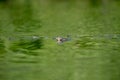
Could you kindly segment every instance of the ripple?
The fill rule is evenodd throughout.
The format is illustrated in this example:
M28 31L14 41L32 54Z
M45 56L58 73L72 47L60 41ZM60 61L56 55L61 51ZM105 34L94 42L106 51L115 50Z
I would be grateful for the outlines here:
M15 63L38 63L38 61L30 60L10 60L10 62Z
M26 39L19 40L15 42L11 43L10 50L16 53L24 53L25 54L37 56L39 54L35 51L41 49L42 49L43 44L43 40L41 38L39 39L26 40Z
M93 37L89 36L85 36L81 37L76 40L75 39L74 46L75 46L79 48L89 48L93 49L102 48L106 48L104 47L108 48L107 47L111 49L112 48L114 47L114 49L119 49L116 47L119 47L120 42L119 42L115 39L111 39L101 38L97 38L97 39Z

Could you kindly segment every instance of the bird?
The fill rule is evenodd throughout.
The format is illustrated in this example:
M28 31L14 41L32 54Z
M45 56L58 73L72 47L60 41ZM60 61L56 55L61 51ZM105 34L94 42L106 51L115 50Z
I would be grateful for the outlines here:
M67 41L71 40L70 36L68 34L66 38L64 38L59 36L55 38L58 44L60 44Z

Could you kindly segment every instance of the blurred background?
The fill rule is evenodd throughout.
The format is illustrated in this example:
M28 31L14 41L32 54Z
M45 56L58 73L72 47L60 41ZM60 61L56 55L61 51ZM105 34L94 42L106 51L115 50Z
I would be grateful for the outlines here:
M0 66L0 80L120 80L120 73L119 69L120 65L120 34L120 0L0 0ZM66 37L66 35L70 35L71 40L59 45L54 39L57 35L58 36Z

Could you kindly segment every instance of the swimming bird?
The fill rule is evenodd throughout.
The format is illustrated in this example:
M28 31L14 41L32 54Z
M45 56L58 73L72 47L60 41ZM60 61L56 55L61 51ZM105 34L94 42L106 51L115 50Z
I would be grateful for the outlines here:
M60 44L67 41L71 40L70 36L68 34L66 38L60 37L56 37L57 43Z

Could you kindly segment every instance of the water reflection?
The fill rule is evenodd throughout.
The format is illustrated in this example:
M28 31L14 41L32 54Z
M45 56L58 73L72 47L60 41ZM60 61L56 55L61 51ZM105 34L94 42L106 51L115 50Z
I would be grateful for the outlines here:
M83 33L84 34L88 34L88 36L83 36L78 38L62 44L63 45L57 45L55 41L51 39L44 39L30 36L30 37L25 36L21 34L20 33L20 32L27 35L29 32L33 32L35 34L34 30L36 30L41 27L41 20L36 19L36 17L34 14L34 9L36 9L32 7L32 0L17 0L21 2L16 2L10 3L9 8L0 10L2 13L4 10L4 14L3 12L0 17L3 16L1 19L2 23L0 23L1 25L5 25L1 28L7 31L5 32L3 31L6 35L11 37L4 37L6 40L1 39L0 44L0 65L0 75L2 75L6 76L6 80L50 80L48 79L55 80L64 80L68 79L73 80L108 80L115 78L115 80L119 80L119 65L120 59L119 61L120 55L119 57L120 47L120 43L117 37L116 36L112 37L107 36L107 39L99 37L95 38L94 36L90 36L92 31L95 34L103 32L110 33L108 32L113 33L117 31L119 31L119 27L112 25L114 21L109 18L109 20L111 23L111 27L107 28L106 27L107 23L106 25L102 25L101 16L99 13L100 12L96 7L94 11L94 9L90 7L88 11L87 9L83 10L80 6L74 7L76 6L72 6L68 9L65 9L62 4L59 4L60 9L58 8L58 4L56 3L54 4L54 8L48 5L47 6L43 5L41 7L37 4L38 11L39 16L37 14L37 17L42 16L44 21L44 26L39 32L39 34L43 33L41 34L48 36L49 34L45 32L49 32L51 36L53 36L58 35L56 34L60 32L67 33L73 33L73 35L79 35ZM118 24L116 20L120 21L117 18L115 21L117 25ZM112 14L113 17L118 17L118 14L117 16ZM14 34L14 36L18 38L12 38ZM12 27L13 31L10 32L10 31ZM1 79L5 79L1 76L0 77ZM109 28L112 30L108 31ZM13 35L12 35L8 33L12 33ZM106 16L110 17L110 15ZM8 52L4 51L8 50ZM3 68L1 68L2 65ZM42 13L40 12L43 11ZM114 77L109 77L112 76Z
M0 58L3 57L5 56L3 56L6 51L5 48L4 40L0 38Z
M34 64L40 62L37 60L37 56L35 54L35 56L30 54L20 53L15 53L12 57L11 55L12 59L8 59L10 60L7 62L14 63L19 63L24 64L25 63L29 64L30 63Z
M104 47L108 47L108 49L112 49L115 48L119 50L119 48L118 48L120 43L118 42L120 41L119 37L115 37L118 35L115 36L114 34L113 36L109 35L106 36L106 35L100 37L99 35L98 37L92 36L83 36L79 38L76 40L75 39L75 43L74 43L76 47L80 48L84 48L97 49L97 48L102 49L107 49Z
M85 37L82 37L75 41L75 45L79 47L83 47L83 48L87 47L91 47L95 45L95 43L92 39L91 41L91 37L87 36L83 36Z
M90 5L96 7L94 6L98 6L102 5L102 0L89 0L90 4Z
M9 1L10 0L0 0L0 2L4 2L5 3Z
M18 2L20 1L11 2L9 6L9 11L12 23L13 23L14 27L14 31L17 32L28 32L26 33L31 32L35 31L41 27L41 21L37 19L35 19L36 14L35 16L34 14L33 5L32 4L32 0L24 0L22 1Z
M12 50L14 52L25 53L31 55L37 55L37 52L34 51L40 49L43 47L43 39L41 38L32 38L34 37L28 38L23 38L25 37L19 39L19 40L11 42L11 45L10 50Z

